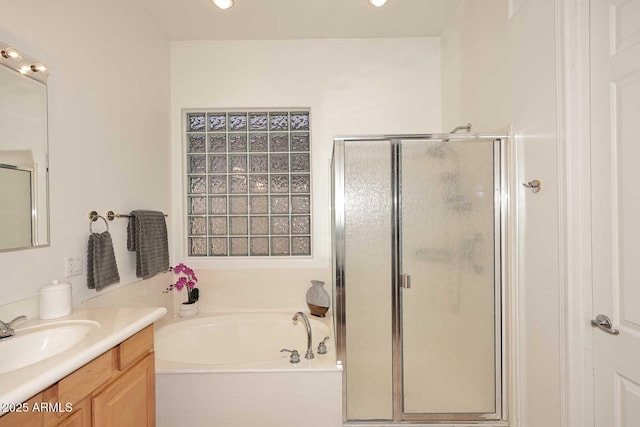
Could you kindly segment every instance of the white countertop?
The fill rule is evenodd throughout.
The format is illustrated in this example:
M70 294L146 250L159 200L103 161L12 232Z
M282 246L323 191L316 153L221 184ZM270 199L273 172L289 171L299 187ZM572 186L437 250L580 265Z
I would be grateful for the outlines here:
M58 319L46 320L32 319L15 325L16 335L20 334L21 329L61 322L79 320L85 320L97 322L100 326L79 343L72 347L45 360L0 375L0 405L11 403L21 403L58 381L111 348L115 346L164 316L167 311L162 307L146 307L144 308L110 308L80 309L72 314Z

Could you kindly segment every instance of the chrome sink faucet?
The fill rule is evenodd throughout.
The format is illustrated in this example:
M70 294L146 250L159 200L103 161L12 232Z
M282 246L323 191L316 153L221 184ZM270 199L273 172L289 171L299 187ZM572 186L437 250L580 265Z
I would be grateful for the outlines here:
M0 321L0 339L7 338L13 336L15 333L13 326L14 323L22 320L26 320L28 318L27 317L23 315L15 318L14 319L7 323Z
M303 319L305 323L307 331L307 350L305 355L305 359L313 359L314 355L312 349L312 333L310 324L308 319L306 315L302 312L296 312L293 318L293 321L297 321L300 316Z

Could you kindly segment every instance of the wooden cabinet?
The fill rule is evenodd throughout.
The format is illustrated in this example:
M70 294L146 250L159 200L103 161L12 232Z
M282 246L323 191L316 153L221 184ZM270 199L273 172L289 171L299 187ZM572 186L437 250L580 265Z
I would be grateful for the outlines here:
M125 341L101 355L22 404L23 412L12 412L0 417L0 427L63 427L122 426L150 427L155 425L155 378L152 324Z

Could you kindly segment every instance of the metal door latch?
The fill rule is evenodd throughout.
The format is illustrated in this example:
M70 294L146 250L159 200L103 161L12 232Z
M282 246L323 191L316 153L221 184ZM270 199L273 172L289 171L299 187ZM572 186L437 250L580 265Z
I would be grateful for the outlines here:
M595 320L591 320L591 326L598 328L602 330L607 333L614 335L619 335L619 330L612 328L612 324L610 318L603 314L597 315Z

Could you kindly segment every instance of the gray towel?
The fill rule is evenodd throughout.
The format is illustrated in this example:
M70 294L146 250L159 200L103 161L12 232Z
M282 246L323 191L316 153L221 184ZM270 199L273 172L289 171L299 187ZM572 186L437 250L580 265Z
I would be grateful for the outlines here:
M162 212L143 210L136 210L131 212L131 216L129 220L127 232L127 250L136 252L136 277L147 278L159 273L169 271L169 260L167 230L165 218Z
M88 244L88 253L87 284L89 289L93 289L100 290L109 285L120 281L113 246L112 239L109 232L106 231L102 233L90 233Z

